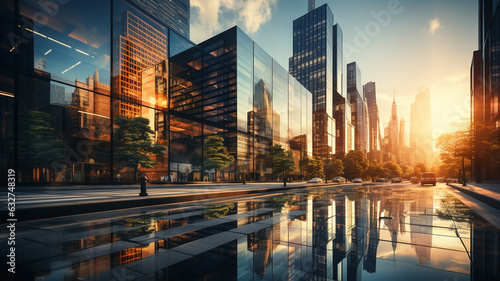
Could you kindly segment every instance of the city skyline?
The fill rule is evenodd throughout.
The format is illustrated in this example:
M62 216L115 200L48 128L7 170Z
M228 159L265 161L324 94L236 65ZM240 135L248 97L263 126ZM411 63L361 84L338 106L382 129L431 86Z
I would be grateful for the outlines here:
M339 24L344 34L344 56L343 67L346 74L346 65L355 60L362 70L362 84L372 81L376 82L381 127L387 126L389 121L394 89L400 117L410 121L410 108L421 85L430 89L431 109L434 143L439 135L452 129L452 124L469 118L469 101L470 97L469 74L471 54L477 47L477 3L468 1L454 1L451 7L448 1L324 1L318 0L315 7L328 4L334 15L334 24ZM281 64L285 66L292 53L292 26L293 20L307 13L308 5L307 1L294 0L290 1L210 1L210 10L207 9L208 2L195 0L191 1L192 29L191 39L195 42L201 41L236 24L244 30L272 56ZM343 76L344 92L346 92L346 75ZM209 17L207 11L218 15ZM407 125L405 135L409 136L409 129ZM363 44L363 37L368 40Z

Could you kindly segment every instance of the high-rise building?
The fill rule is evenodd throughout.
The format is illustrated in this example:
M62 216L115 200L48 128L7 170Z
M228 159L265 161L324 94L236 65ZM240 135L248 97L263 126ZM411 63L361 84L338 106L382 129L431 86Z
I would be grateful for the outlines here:
M498 152L489 151L488 155L479 152L480 139L488 135L492 135L496 132L497 136L500 136L500 105L500 37L496 35L500 29L500 15L498 1L493 1L479 0L478 42L478 50L474 52L470 71L471 81L471 123L473 131L473 137L475 150L473 154L472 168L472 177L478 181L487 180L500 180L500 156ZM496 137L496 141L500 142L499 137ZM489 157L493 159L486 159Z
M368 106L362 91L361 72L356 62L352 62L347 65L347 100L350 102L352 109L351 119L355 129L354 141L355 143L354 147L356 151L362 151L366 155L369 151L369 138L368 134L369 130L368 125L369 115L368 117L369 111Z
M399 147L399 128L397 113L397 107L396 103L395 98L393 100L391 112L391 116L388 127L388 151L389 159L392 161L397 161L397 155Z
M350 147L351 129L353 126L351 123L351 103L346 99L343 84L343 33L338 23L333 28L334 39L333 44L333 61L334 78L333 81L333 100L334 104L333 107L336 131L335 135L336 151L336 158L343 158L345 154L352 150Z
M431 113L430 94L429 88L421 86L418 93L415 98L415 102L411 104L410 136L410 147L415 151L415 161L425 163L427 167L431 167L433 162L433 150L432 127Z
M293 55L289 60L289 72L293 76L313 94L313 154L324 159L331 159L335 153L335 140L336 124L333 118L333 107L334 77L339 74L334 72L334 55L334 34L333 15L327 4L314 9L314 1L309 1L309 12L297 19L293 23Z
M399 145L400 147L404 147L405 145L405 120L406 119L402 118L400 120L399 138Z
M178 33L182 36L188 39L190 38L190 0L168 0L163 1L145 0L129 0L133 3L145 11L156 20L170 29Z
M369 122L369 160L376 160L380 162L382 161L381 156L381 137L380 126L379 111L377 103L376 88L376 82L369 82L363 86L363 92L366 102L368 106Z

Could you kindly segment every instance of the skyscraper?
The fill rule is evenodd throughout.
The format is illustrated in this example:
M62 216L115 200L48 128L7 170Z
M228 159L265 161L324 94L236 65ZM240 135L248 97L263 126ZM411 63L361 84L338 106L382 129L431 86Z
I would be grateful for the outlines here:
M381 137L380 126L379 111L376 98L376 82L369 82L363 86L363 92L366 102L368 106L369 122L369 144L370 142L369 151L369 160L376 160L380 162L382 161L380 152L381 146Z
M393 161L397 161L397 153L399 145L399 133L397 111L397 107L396 103L395 98L393 100L391 112L391 117L389 123L388 130L389 141L388 146L389 160Z
M428 167L432 166L433 158L432 122L431 117L430 93L428 88L421 86L418 93L415 98L415 102L411 106L410 135L410 146L415 152L415 161L425 163Z
M309 12L293 22L293 55L289 60L289 72L293 76L313 94L313 154L324 159L330 159L335 152L335 120L333 119L334 65L334 47L333 14L326 4L313 10L314 1L309 1Z
M474 52L470 71L471 83L471 118L474 144L476 148L480 145L479 140L487 135L491 135L497 133L496 141L500 143L498 130L500 130L500 44L500 38L497 34L500 29L500 14L497 1L493 1L479 0L478 50ZM484 180L500 180L500 156L498 152L489 151L489 155L481 155L478 149L474 150L472 163L473 169L473 178L479 181ZM493 159L485 159L489 157Z
M352 126L351 121L351 105L345 97L345 94L343 84L343 33L338 23L333 28L334 39L333 44L334 55L333 56L334 61L333 64L334 75L333 84L333 101L334 103L333 108L336 127L335 135L336 151L336 158L342 158L350 150L350 135Z
M142 0L130 0L130 1L146 11L151 16L152 16L162 24L173 30L181 35L186 38L190 39L190 0L170 0L166 1Z
M347 65L347 99L350 103L352 107L351 119L355 129L354 141L355 143L355 150L362 151L365 155L369 150L368 123L369 118L368 115L368 106L364 97L363 96L361 78L361 72L356 62L352 62Z

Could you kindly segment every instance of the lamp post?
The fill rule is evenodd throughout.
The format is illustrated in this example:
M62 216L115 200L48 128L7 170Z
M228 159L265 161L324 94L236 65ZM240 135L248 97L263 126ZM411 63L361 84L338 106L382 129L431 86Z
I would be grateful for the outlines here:
M464 186L468 185L466 183L465 166L465 162L463 154L462 157L462 172L463 186Z

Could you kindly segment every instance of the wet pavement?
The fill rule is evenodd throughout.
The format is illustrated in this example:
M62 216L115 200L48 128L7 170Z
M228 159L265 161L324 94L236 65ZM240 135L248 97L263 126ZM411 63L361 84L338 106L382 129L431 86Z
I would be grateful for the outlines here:
M283 193L221 199L205 203L159 206L18 223L16 229L16 280L406 280L500 280L500 230L483 219L461 202L447 186L439 184L435 187L404 184L322 188L290 191ZM2 256L6 244L2 235Z

